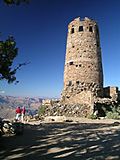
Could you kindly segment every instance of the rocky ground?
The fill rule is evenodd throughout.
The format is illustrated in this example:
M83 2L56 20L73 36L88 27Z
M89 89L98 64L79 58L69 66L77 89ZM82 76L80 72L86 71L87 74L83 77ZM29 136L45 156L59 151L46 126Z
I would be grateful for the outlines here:
M86 160L120 160L120 121L108 120L90 120L88 119L74 118L71 123L71 118L61 117L48 117L43 121L31 122L25 124L24 134L20 136L6 136L2 137L0 144L0 160L7 160L33 160L60 159L73 160L77 159Z

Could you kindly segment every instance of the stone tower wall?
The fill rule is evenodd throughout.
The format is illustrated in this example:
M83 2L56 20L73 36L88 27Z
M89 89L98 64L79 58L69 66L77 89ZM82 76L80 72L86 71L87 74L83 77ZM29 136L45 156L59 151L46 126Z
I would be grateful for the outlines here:
M103 74L101 56L101 51L100 44L98 27L96 22L87 18L83 19L85 20L80 20L80 18L75 18L68 26L68 34L67 38L66 55L65 65L64 72L64 88L62 94L62 100L67 103L84 103L87 99L87 103L89 103L90 95L90 91L92 96L102 96L103 82Z

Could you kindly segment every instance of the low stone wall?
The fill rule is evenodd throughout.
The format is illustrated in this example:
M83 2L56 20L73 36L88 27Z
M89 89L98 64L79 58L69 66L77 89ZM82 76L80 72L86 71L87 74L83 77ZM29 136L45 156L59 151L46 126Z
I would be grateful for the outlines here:
M120 103L115 99L117 98L101 98L97 97L94 101L94 104L99 103L99 104L108 105L115 105Z
M104 117L106 114L103 108L106 110L113 107L120 105L119 101L117 101L116 97L108 98L104 98L96 97L91 94L91 92L87 91L85 93L81 95L79 92L77 95L75 95L78 99L78 100L77 102L73 96L72 102L74 102L72 105L69 101L72 98L70 97L68 101L63 102L62 100L57 103L47 106L42 106L46 108L43 109L44 111L45 112L41 114L46 117L49 116L58 116L75 117L88 117L93 114L95 114L95 113L97 110L99 114L97 115ZM87 93L87 95L84 102L82 99L85 98L81 96L84 95L84 97ZM78 102L80 99L82 103L83 104L79 104Z
M45 112L44 115L47 116L60 116L75 117L88 117L86 116L90 115L91 111L91 107L87 105L83 105L78 104L74 105L62 105L50 106L46 106Z

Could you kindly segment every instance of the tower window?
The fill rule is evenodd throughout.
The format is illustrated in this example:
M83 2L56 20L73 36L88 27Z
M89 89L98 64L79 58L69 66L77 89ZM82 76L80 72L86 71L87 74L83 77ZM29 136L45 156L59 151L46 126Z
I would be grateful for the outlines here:
M79 64L79 67L81 67L81 64Z
M72 85L72 81L69 81L68 84L68 86L71 86Z
M83 31L83 26L79 26L79 32Z
M91 25L89 28L90 33L91 32L93 32L93 29Z
M74 32L74 28L71 29L71 34L75 33Z
M78 86L80 82L78 81L76 81L76 83Z
M69 62L70 65L73 65L73 62Z

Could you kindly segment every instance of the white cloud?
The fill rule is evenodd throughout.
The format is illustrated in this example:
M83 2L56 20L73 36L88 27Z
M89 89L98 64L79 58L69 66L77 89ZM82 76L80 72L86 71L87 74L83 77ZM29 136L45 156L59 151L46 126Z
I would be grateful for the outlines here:
M4 94L6 92L2 90L1 89L0 93Z

